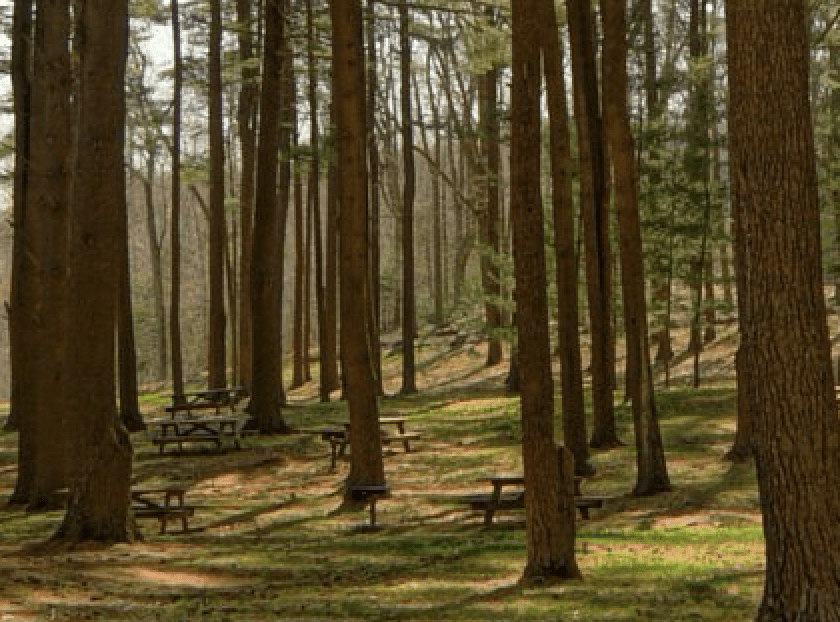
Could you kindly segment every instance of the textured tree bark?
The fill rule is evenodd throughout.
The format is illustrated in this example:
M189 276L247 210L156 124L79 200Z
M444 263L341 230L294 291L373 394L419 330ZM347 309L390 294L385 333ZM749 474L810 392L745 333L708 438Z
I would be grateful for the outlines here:
M279 310L278 306L280 285L277 271L278 257L280 212L276 188L279 141L280 104L277 95L281 90L283 25L284 21L283 0L266 0L264 5L265 17L264 59L260 108L260 139L258 149L253 253L251 266L252 328L255 337L252 344L252 389L248 410L252 418L247 425L266 433L284 432L288 429L281 412L284 400L282 385L278 383L281 362Z
M181 190L180 175L182 98L183 68L181 49L180 21L178 0L171 0L171 13L173 44L173 77L174 83L173 102L171 204L170 229L171 233L170 309L170 319L169 323L173 393L175 402L183 400L184 387L183 376L183 360L180 329L180 301L181 297L180 286L180 266L181 244L180 238Z
M401 0L399 5L400 75L401 132L402 138L403 170L402 243L403 254L402 321L403 383L401 389L402 394L416 394L416 379L414 342L416 335L414 232L415 172L414 155L413 123L411 105L411 42L409 32L410 21L407 0Z
M72 137L73 133L69 41L70 15L68 0L50 0L36 5L35 38L32 77L29 157L26 169L26 213L23 225L23 265L25 304L16 310L16 325L20 332L16 337L25 349L20 388L26 420L22 422L20 444L31 452L31 486L25 498L15 494L13 500L27 503L31 510L49 505L52 492L66 485L63 455L63 387L65 364L64 354L67 253L67 235L72 177Z
M242 75L243 82L239 96L238 119L241 155L240 196L241 244L239 270L239 363L237 378L239 384L251 389L252 341L250 277L253 233L256 142L256 123L259 94L255 79L257 71L247 66L253 57L252 30L252 7L251 0L237 0L237 20L245 26L238 31L239 56L243 64Z
M303 350L304 278L304 268L306 263L304 259L304 212L300 184L300 171L296 168L295 175L294 223L294 246L295 252L293 318L293 373L290 388L294 389L300 387L304 384L304 357L309 355ZM307 194L307 205L312 201L312 187L318 183L310 179L310 190ZM310 169L310 177L314 174Z
M370 340L378 395L384 395L380 336L381 310L381 297L380 278L381 270L380 235L381 223L380 214L381 210L380 191L380 166L379 147L376 138L375 124L376 98L378 92L376 40L375 33L375 9L374 0L367 0L365 9L366 13L367 71L367 118L369 178L370 232L370 280L371 288L370 311ZM333 351L335 341L333 338Z
M8 430L18 430L18 472L14 490L10 498L10 503L24 503L28 501L31 490L34 470L33 429L23 430L33 421L29 415L31 408L28 402L29 395L24 382L28 348L26 342L27 333L21 330L21 324L18 319L27 302L29 283L25 269L26 219L26 202L30 145L31 107L32 7L31 0L15 0L13 12L11 77L13 90L15 152L14 157L13 206L13 241L10 301L7 308L9 325L11 409L4 428Z
M333 52L333 87L335 95L335 121L339 162L343 165L337 168L340 215L340 270L341 356L350 423L349 437L352 449L350 469L346 481L347 499L351 487L357 485L385 485L385 478L380 435L376 384L368 340L369 270L369 237L367 204L366 117L366 98L361 1L357 0L331 0Z
M222 32L221 19L221 0L210 0L210 24L208 58L208 76L210 172L208 241L209 312L207 338L208 388L224 388L227 384L226 361L226 321L224 295L224 258L227 241L224 205L224 148L221 61Z
M589 459L587 438L578 317L578 271L575 243L574 208L573 204L570 144L562 52L560 44L555 6L550 2L542 2L544 13L540 19L542 26L541 37L548 106L550 117L550 149L552 184L552 200L558 309L558 351L561 364L561 379L564 444L573 455L575 472L580 475L591 475L595 471Z
M603 66L604 72L604 117L613 168L621 261L623 307L628 359L626 385L632 405L637 456L637 477L634 494L647 495L670 490L670 485L655 403L648 342L647 317L640 219L638 207L634 142L628 115L626 96L627 89L626 0L601 0L601 11L604 28Z
M152 270L152 286L155 314L155 338L157 347L156 374L156 379L160 381L166 380L168 372L168 344L166 330L166 313L164 297L164 286L161 253L161 242L159 237L154 204L154 183L155 159L151 151L148 155L147 168L147 177L143 179L146 219L146 227L150 253L150 259Z
M140 413L138 397L137 366L131 291L131 276L129 246L128 219L126 195L124 190L120 196L124 199L119 203L121 232L118 239L120 246L117 260L119 265L119 282L116 326L118 342L119 406L120 418L124 426L130 431L146 430L146 426Z
M613 406L612 329L610 318L611 277L610 271L609 223L605 182L605 160L598 97L597 73L595 68L594 29L589 2L584 0L567 0L567 5L574 88L574 109L577 128L579 156L581 164L580 181L589 313L591 332L591 364L593 412L593 426L590 447L607 448L622 445L617 435Z
M802 0L730 0L726 5L729 76L729 121L735 216L736 269L743 272L738 298L744 297L744 313L739 320L749 377L760 376L760 382L748 381L747 386L766 547L765 591L755 619L759 621L840 621L840 496L834 493L840 486L840 425L834 393L821 264L820 222L813 130L809 100L809 44L807 28L809 9Z
M498 333L501 327L501 311L499 305L501 294L501 284L499 268L496 257L500 251L499 243L500 204L499 199L500 153L500 131L497 100L498 68L494 66L487 70L480 78L479 94L481 102L480 135L485 166L484 181L486 204L481 218L482 242L485 248L481 258L482 283L485 297L485 324L488 335L488 347L485 366L498 365L502 360L501 338Z
M52 539L71 543L85 541L128 542L134 539L134 522L130 507L130 486L132 449L128 433L118 420L115 396L115 329L119 266L114 260L124 247L119 238L125 234L123 203L125 194L124 161L125 94L123 89L128 37L128 0L87 0L77 17L77 36L79 57L78 128L71 219L69 286L74 295L67 302L67 322L74 329L67 332L67 350L64 439L68 471L69 496L66 513Z
M554 415L553 382L551 370L544 229L540 182L540 152L541 144L539 94L541 83L540 46L534 46L530 38L541 30L541 17L546 14L540 0L520 0L512 5L511 160L511 214L516 292L516 309L520 363L523 460L526 489L526 561L524 577L580 577L574 550L574 501L569 486L564 486L554 439Z

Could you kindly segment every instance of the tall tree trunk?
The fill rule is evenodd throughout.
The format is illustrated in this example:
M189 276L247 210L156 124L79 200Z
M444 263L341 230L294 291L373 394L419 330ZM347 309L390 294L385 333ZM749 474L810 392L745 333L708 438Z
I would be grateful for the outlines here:
M154 178L155 162L151 152L147 164L147 177L143 179L147 232L152 272L152 285L155 314L156 364L156 380L163 381L167 378L168 366L168 350L166 330L166 313L164 295L164 286L161 253L161 242L159 237L154 202Z
M171 236L170 311L170 320L169 324L172 367L172 379L175 404L183 400L184 387L183 376L183 359L180 329L181 271L180 266L181 244L180 236L181 190L180 176L182 85L183 79L180 33L180 20L177 0L171 0L171 14L173 41L174 75L172 145L172 199L170 223Z
M139 410L135 338L134 332L131 290L131 277L127 204L125 192L123 192L119 203L121 231L118 239L120 247L117 259L119 266L119 281L116 326L118 342L119 408L121 422L130 432L147 429Z
M380 246L380 214L381 210L380 195L380 164L379 147L376 138L375 126L376 98L378 86L377 77L377 61L375 31L375 11L374 0L367 0L366 9L367 68L367 106L369 181L370 235L371 331L370 339L372 350L373 363L378 395L384 395L380 334L381 310L381 299L380 276L381 271Z
M582 0L567 0L567 6L574 89L574 106L577 129L580 164L580 185L591 340L591 360L590 365L592 381L593 429L589 446L597 448L615 447L621 444L617 434L613 405L612 330L610 319L611 278L610 273L609 220L605 182L605 159L602 127L598 101L598 87L595 60L593 19L589 2Z
M306 10L307 30L309 44L307 49L309 70L308 95L310 114L310 139L312 148L311 173L309 190L313 233L315 244L315 289L316 297L319 350L319 397L322 402L329 402L331 391L337 387L335 356L335 328L329 329L325 303L323 232L321 222L320 179L320 131L318 121L317 66L315 56L315 36L312 0L307 0Z
M305 261L304 256L304 213L300 185L300 170L296 167L295 172L294 227L295 262L293 314L293 369L292 380L290 388L298 388L304 384L304 357L308 355L303 348L304 278ZM309 186L310 190L307 194L307 205L312 201L312 177L314 173L310 167L309 178Z
M128 0L86 0L78 17L79 52L78 137L71 218L69 285L75 296L68 298L67 319L73 330L67 332L66 388L64 399L66 456L69 469L69 494L66 513L53 538L69 542L86 541L126 542L134 539L134 524L130 506L132 451L129 435L118 419L115 398L115 330L119 267L113 260L128 246L118 240L124 232L124 146L125 104L124 81L128 36Z
M237 18L241 26L238 32L239 56L243 64L242 75L242 84L239 96L238 123L242 158L239 190L240 206L241 240L239 271L239 368L237 372L238 383L247 388L251 387L252 340L250 279L253 232L253 224L257 107L259 94L255 78L258 71L248 66L253 57L252 30L252 7L251 0L237 0Z
M339 238L338 225L340 207L338 197L340 190L336 187L337 181L337 172L335 158L330 158L327 170L327 192L326 205L325 242L324 307L326 330L325 340L329 375L334 383L328 388L332 391L339 388L338 339L337 331L338 323L338 242ZM334 105L334 93L331 105L331 116L334 121L335 115L332 109Z
M350 421L349 439L352 447L351 464L345 484L348 497L352 485L385 485L385 478L381 442L376 384L372 369L367 326L369 295L369 236L368 232L365 85L361 0L331 0L333 56L333 82L338 159L343 165L337 168L340 211L340 257L341 345L342 367Z
M481 132L485 170L485 182L486 202L482 217L482 241L485 247L481 262L482 284L485 297L485 325L488 335L488 348L485 366L498 365L502 359L501 339L499 333L501 326L501 311L499 305L501 294L500 272L497 261L499 250L499 188L500 166L500 131L497 104L497 91L498 69L494 66L486 71L481 78L480 96Z
M226 221L224 207L224 159L223 104L221 73L221 49L222 43L221 0L210 0L210 25L208 59L208 75L210 175L208 237L209 314L207 362L208 370L208 388L221 388L226 386L226 323L224 293L224 251L226 244Z
M541 47L533 45L530 38L541 30L542 0L520 0L512 5L511 162L511 216L514 239L514 269L517 292L516 307L521 373L521 406L523 463L526 487L526 556L525 577L548 577L580 578L581 574L575 559L574 504L572 490L564 484L554 440L553 382L551 368L544 233L540 181L540 155L541 143L539 97L541 79L540 62Z
M24 268L25 262L26 198L28 193L31 113L32 7L32 0L15 0L13 12L11 77L13 90L15 152L14 157L13 201L13 242L10 301L7 307L11 371L11 410L5 425L6 429L22 429L30 409L26 402L28 395L24 383L27 347L25 331L21 331L18 318L27 304L28 284ZM19 461L18 476L12 500L25 501L29 497L33 464L32 451L23 441L31 441L31 433L25 437L22 433L19 438Z
M64 356L66 284L68 214L70 209L72 124L70 60L68 45L70 30L70 14L67 0L48 0L37 3L36 12L31 102L29 157L26 167L26 200L22 242L22 305L14 310L17 345L25 348L18 388L24 393L14 396L22 401L19 446L32 452L31 472L21 474L29 479L29 490L18 489L26 496L15 494L12 500L27 503L32 510L49 504L51 493L66 485L66 463L62 460L64 419L63 381L67 366Z
M411 44L409 32L410 21L407 0L401 0L399 7L400 71L401 93L400 98L401 108L403 171L404 178L402 216L403 282L402 292L403 372L401 394L417 393L414 342L416 335L415 287L414 260L414 221L415 179L413 124L411 105Z
M837 414L822 278L819 205L808 78L810 58L807 25L809 8L803 1L731 0L726 3L727 42L729 71L729 119L738 269L743 270L744 315L739 318L747 367L762 374L759 382L747 382L750 413L755 413L752 429L766 547L765 591L755 619L759 622L813 620L823 622L840 621L840 499L834 492L840 485L840 466L835 449L840 445L840 421Z
M559 37L556 11L552 2L542 2L543 15L539 19L543 27L540 33L547 93L547 101L550 117L550 150L552 185L552 199L558 315L558 349L561 366L561 382L564 443L574 456L575 472L579 475L592 475L595 469L590 463L587 439L578 317L578 268L575 250L575 234L569 127L562 53Z
M635 153L626 100L627 83L626 0L601 0L601 12L604 25L603 75L605 123L613 167L621 260L623 308L628 360L626 386L632 405L637 455L637 479L633 494L647 495L670 490L670 485L655 403L648 342L643 255L636 181Z
M287 429L281 410L284 403L282 384L278 384L281 368L279 298L280 285L277 272L280 216L277 201L277 165L279 146L280 103L277 96L282 86L282 47L284 17L283 0L264 0L265 30L260 115L259 141L255 200L255 219L251 278L252 328L255 337L252 344L252 388L248 411L254 419L246 425L255 427L262 433L282 432Z

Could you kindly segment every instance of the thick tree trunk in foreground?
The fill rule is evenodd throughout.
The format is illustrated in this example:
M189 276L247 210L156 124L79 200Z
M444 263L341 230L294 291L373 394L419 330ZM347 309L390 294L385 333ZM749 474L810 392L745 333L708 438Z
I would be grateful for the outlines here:
M524 577L580 577L574 551L574 502L572 492L563 482L554 441L554 415L553 382L551 370L543 212L540 194L540 150L539 93L541 81L540 48L528 41L533 34L540 32L541 0L518 0L512 7L513 48L512 52L511 165L511 213L516 291L516 307L521 379L521 407L523 459L526 488L526 540L527 556Z
M18 344L24 348L22 374L18 379L22 392L14 396L21 400L25 417L20 424L20 445L31 453L23 457L24 462L31 460L20 473L29 479L30 489L17 491L12 500L27 503L32 510L48 505L52 492L66 485L63 452L64 402L62 393L65 367L63 346L66 322L65 308L67 259L66 246L70 203L72 127L69 40L70 14L68 0L49 0L37 4L31 100L29 159L26 171L27 178L26 213L23 225L23 290L26 302L15 312Z
M835 493L840 487L840 420L837 415L822 278L820 228L814 141L809 101L809 75L808 8L803 0L730 0L726 4L727 40L730 76L730 128L738 269L743 271L744 314L739 319L747 365L761 380L747 384L766 546L766 573L764 593L756 618L759 622L830 622L840 620L840 497Z
M80 67L78 106L78 140L71 219L69 285L75 295L67 299L68 332L66 378L65 408L65 438L69 472L69 498L65 516L53 539L71 542L90 540L114 542L131 541L134 537L134 522L130 507L132 449L128 433L118 419L115 398L115 330L119 266L114 260L123 247L119 239L124 233L123 208L125 189L123 168L125 108L124 77L128 35L127 0L87 0L78 16Z
M361 4L359 0L331 0L333 50L333 87L335 95L335 120L338 154L337 183L341 215L340 224L340 295L342 368L350 421L351 463L346 482L347 490L353 485L384 485L385 479L379 424L376 380L373 374L372 359L368 341L369 269L369 242L367 205L366 120L364 62Z

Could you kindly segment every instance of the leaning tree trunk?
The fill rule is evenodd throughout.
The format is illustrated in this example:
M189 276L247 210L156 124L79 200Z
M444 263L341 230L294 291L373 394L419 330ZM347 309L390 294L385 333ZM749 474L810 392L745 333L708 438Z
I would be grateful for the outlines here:
M574 205L573 207L570 143L562 53L557 26L556 10L551 2L544 2L541 33L548 107L550 116L550 149L552 184L552 199L558 308L558 349L561 365L561 378L564 443L574 457L575 472L579 475L591 475L595 471L590 461L587 440L578 317L578 268L575 248Z
M79 54L78 133L71 220L69 285L75 295L67 300L67 322L74 329L67 334L66 388L65 399L65 438L69 472L69 496L66 513L53 539L70 542L91 540L112 542L131 541L134 537L134 523L130 505L132 450L129 435L117 417L115 398L114 332L120 263L113 260L128 247L118 240L124 233L122 202L125 195L124 152L125 96L123 87L128 37L128 0L88 0L78 18L78 50Z
M736 267L743 271L744 315L739 317L747 367L761 376L747 385L766 547L765 592L756 615L756 621L840 621L840 496L835 494L840 485L840 421L837 414L822 277L819 205L813 131L809 99L809 7L801 0L730 0L726 4L727 42L729 69L729 121L736 232Z
M604 102L606 131L613 165L621 263L623 306L628 362L626 384L632 405L637 456L637 479L633 494L647 495L670 490L670 485L655 403L648 341L647 318L641 232L637 195L635 153L626 100L626 55L626 0L601 0L601 11L604 27Z
M610 274L609 223L605 182L605 159L598 99L598 90L591 9L587 0L567 0L567 6L572 64L575 118L578 132L578 142L581 173L580 187L589 310L591 341L591 375L593 411L593 429L589 445L598 448L614 447L622 444L618 439L613 406L612 331L610 319L611 278Z

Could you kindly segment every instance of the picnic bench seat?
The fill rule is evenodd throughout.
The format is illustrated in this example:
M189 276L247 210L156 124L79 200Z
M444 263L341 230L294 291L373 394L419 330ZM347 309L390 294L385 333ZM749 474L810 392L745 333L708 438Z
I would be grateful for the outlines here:
M420 439L422 435L419 431L414 431L410 432L402 432L384 433L381 438L383 444L388 444L392 442L402 442L406 453L410 453L410 441Z
M357 485L348 487L348 492L350 499L369 505L370 515L370 527L376 526L376 501L390 497L390 488L384 485L373 485L365 486Z
M160 523L160 534L166 534L167 524L170 520L181 520L183 532L188 532L188 518L194 515L195 507L184 503L184 496L187 490L185 486L170 485L159 487L144 487L132 488L131 492L132 504L132 509L136 518L157 518Z
M179 435L157 436L152 439L153 444L158 445L160 454L162 454L166 445L173 444L177 444L179 453L183 453L183 443L204 443L211 442L215 444L217 450L221 451L222 436L217 434L195 434L193 435ZM239 448L238 441L235 446Z

